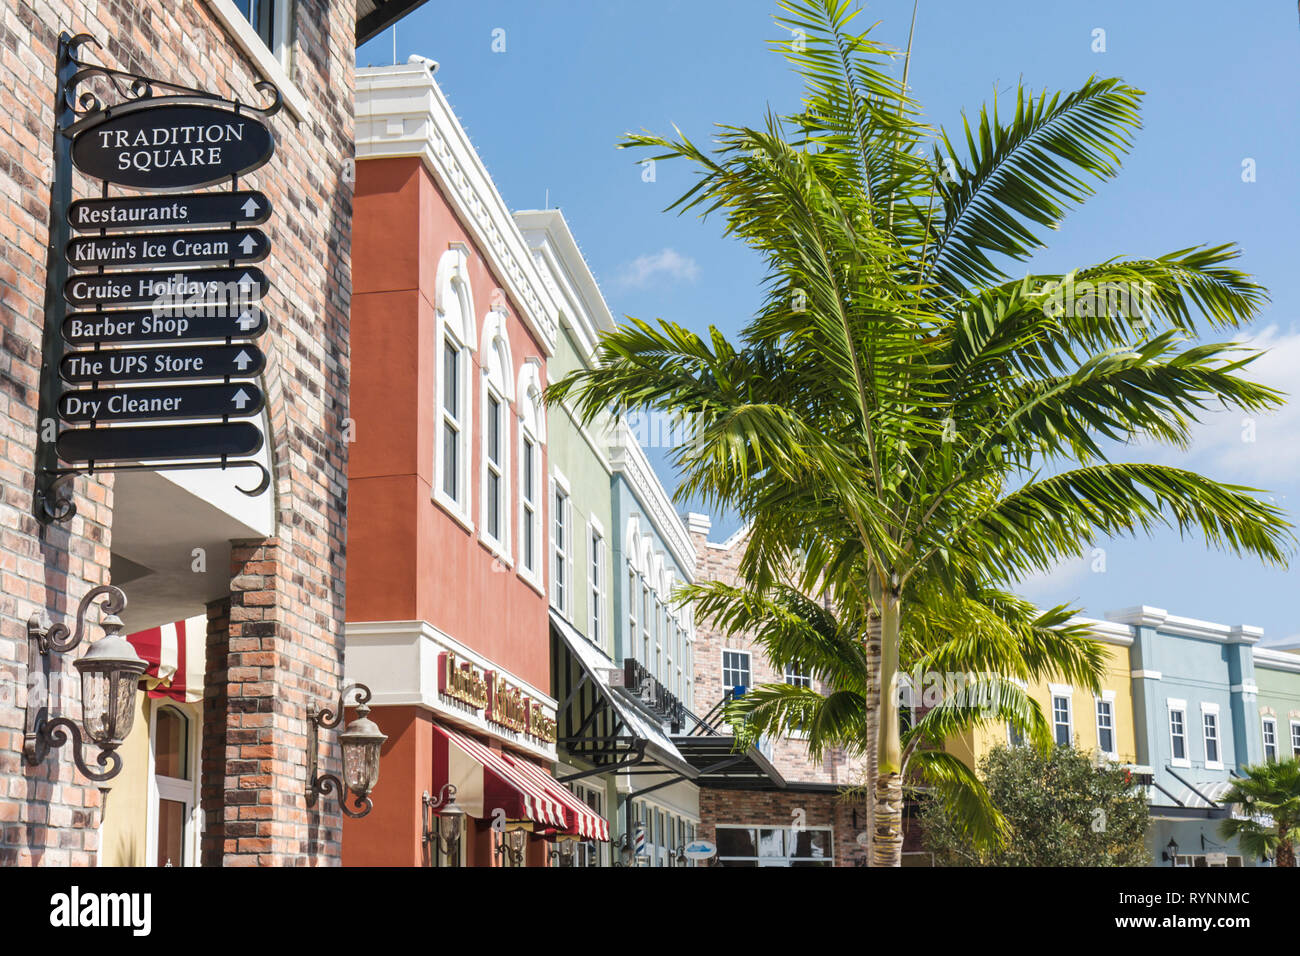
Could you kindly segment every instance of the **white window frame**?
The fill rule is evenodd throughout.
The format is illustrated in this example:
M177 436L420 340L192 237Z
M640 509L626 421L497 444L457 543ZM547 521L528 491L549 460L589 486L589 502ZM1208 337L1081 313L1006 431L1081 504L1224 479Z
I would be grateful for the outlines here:
M745 662L744 671L748 676L748 681L743 684L748 692L753 686L753 664L751 651L731 648L723 648L720 659L721 666L722 688L725 693L734 690L738 683L734 681L728 681L727 676L727 654L743 655ZM737 668L730 668L733 672Z
M548 500L550 511L548 523L550 529L548 563L551 574L551 604L567 620L572 621L574 602L574 553L575 547L571 485L565 476L557 469L553 468L549 486ZM563 547L557 542L556 531L561 524L563 528L565 541ZM561 493L564 499L562 505L558 500ZM562 575L556 571L562 566Z
M542 529L545 505L541 498L544 482L545 417L541 405L541 386L538 362L529 358L520 367L518 391L518 501L516 519L518 531L518 553L517 572L523 580L544 596L546 592L546 568L549 562ZM534 566L528 568L525 551L529 529L532 533ZM533 447L532 475L523 474L527 464L525 443L531 443ZM525 500L526 478L531 478L534 499Z
M472 516L472 448L474 392L473 383L474 354L476 347L475 312L469 277L467 251L459 244L455 244L440 257L435 284L435 327L436 353L434 381L434 404L437 424L434 445L434 476L432 498L437 505L470 532L475 531ZM459 415L451 420L457 430L456 451L456 483L458 494L455 498L444 491L446 462L444 435L449 416L445 399L446 348L450 343L457 354Z
M184 803L189 808L183 832L188 859L183 866L199 867L201 846L201 822L199 778L201 711L196 715L192 707L159 698L150 702L147 773L146 866L156 867L158 850L158 826L160 822L160 801L165 799ZM187 729L187 764L192 780L158 777L155 752L158 714L165 707L171 707L185 718Z
M1277 733L1277 718L1272 716L1263 716L1261 720L1262 743L1263 747L1262 754L1265 762L1276 762L1278 758ZM1268 751L1269 747L1268 741L1270 726L1273 739L1273 754L1270 758Z
M1300 720L1289 720L1289 727L1291 739L1291 745L1293 753L1293 757L1300 757Z
M1057 730L1059 723L1056 712L1056 701L1059 697L1065 700L1067 740L1065 746L1074 746L1073 686L1052 684L1049 688L1049 701L1051 712L1053 743L1057 745Z
M1217 770L1224 770L1222 723L1220 719L1220 705L1216 702L1201 702L1200 706L1202 729L1203 749L1206 769ZM1217 754L1216 759L1211 760L1209 754L1210 750L1209 745L1212 738ZM1209 735L1209 724L1207 718L1213 718L1214 730L1213 738Z
M1116 707L1116 692L1112 690L1103 690L1100 696L1094 696L1094 711L1097 733L1097 746L1098 752L1113 760L1118 760L1118 749ZM1102 744L1101 705L1106 704L1110 723L1109 730L1111 738L1111 750L1104 749Z
M595 516L590 516L587 525L587 557L588 636L598 647L605 648L607 644L609 612L608 591L608 562L605 529Z
M1191 764L1190 758L1189 737L1187 730L1187 705L1185 700L1177 699L1167 699L1167 724L1170 746L1170 766L1190 768ZM1174 713L1179 713L1181 719L1184 756L1180 758L1176 757L1174 742L1176 738L1173 717Z
M297 2L279 4L270 48L232 0L205 0L208 7L225 28L235 42L253 62L261 77L275 83L283 95L284 103L300 122L314 123L315 115L310 102L293 80L295 51L297 40L295 23L297 15Z
M480 403L483 420L480 430L481 462L480 475L479 538L508 568L513 566L511 551L511 462L513 406L510 395L515 377L504 312L494 307L485 319L480 349L481 375ZM495 463L489 460L489 403L492 399L499 403L499 451L501 460ZM500 482L498 508L499 534L493 535L488 525L490 478L495 474Z

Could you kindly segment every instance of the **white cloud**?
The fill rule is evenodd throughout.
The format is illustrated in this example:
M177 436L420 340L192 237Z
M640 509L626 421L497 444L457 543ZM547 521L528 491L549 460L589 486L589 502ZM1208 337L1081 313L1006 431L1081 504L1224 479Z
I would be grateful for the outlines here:
M1096 556L1089 556L1081 559L1072 559L1059 563L1050 571L1034 573L1020 580L1013 591L1045 607L1077 600L1079 588L1092 569Z
M1300 332L1283 332L1274 324L1242 340L1244 346L1265 352L1240 373L1250 380L1272 387L1286 393L1285 404L1275 411L1250 415L1236 409L1212 409L1200 413L1201 424L1194 426L1192 443L1186 451L1168 447L1136 449L1140 456L1153 458L1164 463L1196 468L1214 479L1272 488L1281 483L1289 486L1300 469L1300 395L1296 394L1296 370L1300 368Z
M641 255L629 263L623 265L616 279L616 283L625 288L645 288L656 278L662 276L675 281L694 281L699 275L699 267L695 260L678 252L671 248L666 248L656 253Z

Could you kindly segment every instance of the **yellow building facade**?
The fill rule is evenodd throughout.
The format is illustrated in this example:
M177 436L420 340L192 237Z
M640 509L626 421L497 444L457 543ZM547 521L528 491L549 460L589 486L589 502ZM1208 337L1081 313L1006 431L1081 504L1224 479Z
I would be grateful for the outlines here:
M1120 764L1135 764L1137 752L1132 698L1130 649L1133 640L1130 628L1110 622L1086 619L1077 621L1088 626L1089 636L1104 647L1106 660L1101 693L1095 696L1089 689L1070 686L1063 678L1050 678L1026 685L1028 693L1039 705L1052 728L1055 740L1072 744L1081 751L1099 754ZM1006 724L988 724L951 738L945 749L973 768L977 766L980 759L996 746L1017 743Z

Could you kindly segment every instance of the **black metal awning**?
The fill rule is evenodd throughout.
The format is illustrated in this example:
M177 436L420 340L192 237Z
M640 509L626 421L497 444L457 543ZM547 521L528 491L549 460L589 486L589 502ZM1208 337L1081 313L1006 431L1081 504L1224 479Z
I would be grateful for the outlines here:
M561 617L551 611L552 689L557 700L558 746L569 759L594 768L581 774L558 778L562 781L580 776L626 769L637 774L667 774L692 781L699 774L694 765L685 759L673 740L664 730L659 717L623 688L610 685L610 676L623 670Z
M786 789L787 783L772 763L753 744L738 752L734 737L721 735L674 736L674 742L682 755L699 774L694 781L697 785L731 789Z
M357 0L356 9L356 43L358 47L381 32L425 2L425 0Z

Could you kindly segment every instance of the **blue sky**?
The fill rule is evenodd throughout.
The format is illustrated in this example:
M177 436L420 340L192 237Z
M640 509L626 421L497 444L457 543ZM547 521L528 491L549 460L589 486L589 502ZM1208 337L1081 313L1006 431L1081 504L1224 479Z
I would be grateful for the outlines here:
M760 264L750 250L721 236L720 222L662 212L689 184L688 168L660 162L647 183L637 154L614 147L626 130L671 133L674 124L694 140L707 143L714 123L758 124L768 107L787 112L798 104L799 82L767 44L782 35L766 0L605 0L482 0L470 5L431 0L396 27L398 61L415 52L440 61L438 79L511 209L562 207L614 314L666 318L702 332L711 323L733 334L757 307ZM1300 219L1300 124L1296 123L1300 36L1294 4L1095 0L1086 4L1012 0L989 4L921 0L910 81L929 123L953 128L995 93L1012 96L1018 79L1032 89L1071 90L1090 75L1117 76L1146 91L1142 129L1118 179L1100 185L1097 197L1073 212L1033 267L1057 273L1114 256L1155 255L1202 243L1237 242L1243 249L1242 267L1269 288L1273 301L1247 335L1270 352L1256 367L1256 378L1292 391L1300 363L1295 229ZM1042 603L1073 602L1091 616L1137 604L1157 605L1176 615L1262 626L1268 643L1299 635L1297 571L1271 570L1164 532L1152 538L1095 542L1104 553L1023 583L1024 594ZM1220 479L1267 489L1291 515L1300 498L1300 405L1254 421L1254 442L1246 442L1239 413L1209 416L1190 452L1150 449L1125 455L1194 467ZM905 46L912 2L880 0L865 5L860 22L882 21L874 36L896 47ZM391 30L358 50L358 65L388 65L394 56ZM668 489L677 484L661 453L650 452ZM735 530L734 517L714 514L715 537ZM1253 159L1254 181L1242 181L1245 161ZM1098 30L1104 30L1105 52L1094 52Z

